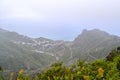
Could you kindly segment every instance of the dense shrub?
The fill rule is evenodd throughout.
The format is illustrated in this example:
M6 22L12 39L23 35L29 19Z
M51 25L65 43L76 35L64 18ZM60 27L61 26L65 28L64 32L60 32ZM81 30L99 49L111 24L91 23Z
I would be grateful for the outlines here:
M90 63L78 60L76 63L70 66L65 66L61 63L63 62L57 62L53 64L47 69L46 69L39 73L37 73L32 77L28 75L24 74L24 70L22 68L17 74L16 78L17 79L13 78L15 74L14 73L14 72L11 73L9 79L10 80L120 80L120 56L119 54L114 51L113 51L109 54L114 56L114 57L113 56L106 60L97 60L93 62ZM0 78L0 80L5 80L4 76L1 75ZM111 58L113 60L108 60ZM116 53L114 55L114 54L112 53ZM115 56L116 55L117 54L119 55Z

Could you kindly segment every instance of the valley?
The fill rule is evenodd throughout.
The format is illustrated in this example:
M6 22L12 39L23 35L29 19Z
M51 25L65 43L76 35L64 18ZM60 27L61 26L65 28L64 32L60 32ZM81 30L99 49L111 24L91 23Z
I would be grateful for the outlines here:
M7 70L18 70L22 68L28 70L34 70L38 68L42 68L41 69L46 66L46 67L50 65L51 63L59 61L62 61L64 64L69 65L73 63L77 60L79 59L82 60L89 62L93 61L97 59L104 59L109 53L112 49L117 47L120 46L120 37L118 36L112 35L108 33L97 29L89 30L85 30L72 41L56 40L52 40L41 37L39 38L32 38L27 36L21 35L15 32L11 32L6 30L0 29L0 65L4 67Z

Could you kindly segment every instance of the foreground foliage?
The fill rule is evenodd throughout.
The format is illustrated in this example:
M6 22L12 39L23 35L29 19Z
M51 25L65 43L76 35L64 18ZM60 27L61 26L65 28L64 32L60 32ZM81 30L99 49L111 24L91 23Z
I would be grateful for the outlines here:
M31 76L29 75L24 74L24 70L22 69L18 72L16 77L15 78L15 73L13 72L10 74L9 79L10 80L120 80L120 54L118 54L120 52L115 52L115 50L111 52L109 56L106 60L97 60L93 62L89 63L82 61L79 60L74 64L70 66L66 66L62 65L62 62L58 62L51 65L50 68L46 69L43 71L39 73L35 73L37 74ZM1 75L0 80L6 80L5 77ZM115 53L116 53L119 55L114 56L110 56L113 55ZM112 60L109 59L112 58Z

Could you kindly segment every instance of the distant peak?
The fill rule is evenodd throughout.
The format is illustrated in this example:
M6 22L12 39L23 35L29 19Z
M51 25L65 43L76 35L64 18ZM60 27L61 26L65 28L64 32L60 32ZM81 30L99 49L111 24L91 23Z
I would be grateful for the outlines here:
M88 29L83 29L82 33L91 32L105 32L103 31L98 29L86 30Z
M85 29L81 32L84 33L88 31L89 30Z
M103 31L101 30L96 28L94 29L89 29L91 30L85 29L84 28L82 32L86 32L93 31Z
M96 29L92 29L91 31L102 31L100 29L94 28Z
M98 29L94 29L90 30L84 29L82 32L82 34L87 33L89 34L94 33L99 33L102 34L100 33L109 34L106 32Z
M100 39L105 38L110 36L110 34L104 31L98 29L94 29L90 30L84 29L80 35L77 35L79 36L75 38L75 42L77 39L78 41L82 39L82 40L86 39L95 38L102 38Z

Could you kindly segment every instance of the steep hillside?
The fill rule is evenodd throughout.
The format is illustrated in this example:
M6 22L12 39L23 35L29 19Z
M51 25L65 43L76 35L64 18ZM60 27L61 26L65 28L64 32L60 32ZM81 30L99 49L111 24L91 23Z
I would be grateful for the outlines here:
M14 32L10 32L2 30L0 30L0 65L6 69L9 70L18 70L22 68L27 70L32 69L41 68L46 65L50 64L51 62L55 60L55 57L45 54L34 52L36 51L32 51L33 49L32 47L25 45L27 46L23 45L21 45L14 42L18 40L21 41L31 42L29 38L27 37L22 36Z
M114 48L118 46L120 46L120 37L119 37L112 35L109 34L103 31L96 29L92 30L89 30L91 31L85 30L83 30L82 34L79 35L73 42L73 48L75 52L76 50L76 54L82 57L83 59L83 57L89 60L90 59L94 59L92 60L99 58L105 58L105 56L107 56L110 51Z
M0 65L9 70L17 70L23 68L29 70L33 69L42 68L56 61L62 61L67 65L72 63L78 59L80 59L90 61L95 60L99 58L105 58L112 49L118 46L120 46L120 37L112 35L109 34L103 31L97 29L91 30L83 30L83 32L77 37L76 37L74 41L66 41L60 40L56 41L40 37L41 38L32 38L25 36L19 34L15 32L5 31L7 30L0 29Z

